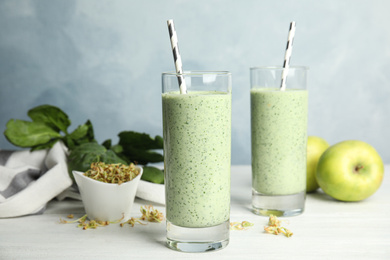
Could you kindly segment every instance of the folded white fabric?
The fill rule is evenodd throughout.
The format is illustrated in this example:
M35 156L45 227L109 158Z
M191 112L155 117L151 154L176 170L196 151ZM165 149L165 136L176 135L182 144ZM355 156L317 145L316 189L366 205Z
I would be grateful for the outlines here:
M136 195L136 197L149 201L158 203L164 205L165 205L165 188L163 184L157 184L146 181L140 180L137 190Z
M57 142L51 149L35 151L31 152L27 150L17 151L0 151L0 218L13 217L21 216L43 212L47 203L72 185L72 180L69 176L67 168L67 158L66 160L67 149L62 142Z

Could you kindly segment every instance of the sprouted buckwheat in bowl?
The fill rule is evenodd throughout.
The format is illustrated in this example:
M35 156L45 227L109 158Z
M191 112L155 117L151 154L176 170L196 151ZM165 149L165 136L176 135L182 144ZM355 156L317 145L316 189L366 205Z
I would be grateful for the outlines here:
M114 221L122 218L125 220L130 217L130 213L134 200L138 184L143 172L142 167L132 164L128 165L120 164L106 164L101 162L91 163L91 168L84 173L79 171L73 171L76 182L79 188L84 207L89 218L104 221Z
M120 163L114 164L106 164L102 162L91 163L91 168L86 171L84 175L95 180L100 181L106 183L114 183L121 184L130 181L136 177L137 177L140 171L132 162L130 165L125 165Z

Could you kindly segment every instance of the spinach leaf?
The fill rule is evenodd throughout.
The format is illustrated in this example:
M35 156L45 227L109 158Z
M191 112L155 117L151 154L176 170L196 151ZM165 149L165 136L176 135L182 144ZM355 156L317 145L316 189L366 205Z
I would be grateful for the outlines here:
M141 177L142 180L148 181L154 183L160 184L164 184L164 172L161 170L155 167L151 166L144 166L143 169L143 173Z
M41 144L31 147L30 151L32 152L32 151L45 149L49 149L60 139L53 139L48 142L43 144Z
M131 161L133 162L137 162L139 164L145 165L148 163L153 163L162 162L164 159L162 155L160 153L149 150L139 149L134 148L130 146L123 146L123 151L120 153L122 154Z
M160 136L156 136L154 139L150 137L150 135L144 133L140 133L132 131L124 131L118 134L118 135L120 139L119 144L123 146L130 146L139 149L149 150L152 149L162 149L163 147L163 140Z
M123 147L121 145L117 144L117 145L112 146L109 148L115 152L115 153L120 154L123 152Z
M66 146L71 150L75 148L77 146L84 143L87 143L95 141L94 136L93 128L91 123L89 120L84 124L79 126L71 133L63 138L63 140Z
M42 122L38 122L34 121L32 122L21 120L14 120L12 119L7 122L6 127L4 134L8 141L17 146L22 147L35 147L49 142L56 141L61 138L60 134L49 126Z
M67 130L71 123L66 113L54 106L48 105L42 105L37 107L33 108L28 111L28 115L32 120L32 122L20 120L11 120L7 123L5 132L4 133L5 137L13 144L20 147L30 147L32 151L42 149L51 148L58 140L62 140L67 147L71 150L83 143L94 141L94 133L92 125L89 120L84 124L77 127L70 135ZM61 130L65 135L60 134Z
M94 130L92 124L90 120L87 120L85 124L83 125L87 126L87 130L86 135L82 137L77 139L77 144L86 143L90 142L95 141L94 132Z
M110 149L112 145L112 140L110 139L106 140L101 144L107 149Z
M156 136L154 139L150 137L150 135L143 133L139 133L132 131L125 131L120 133L119 134L119 141L118 145L123 149L120 153L130 160L130 161L145 165L150 162L154 163L163 161L164 159L162 155L154 150L163 148L163 140L160 136Z
M61 131L65 133L67 133L67 128L70 126L71 122L69 119L67 114L65 113L60 109L54 106L48 105L42 105L37 107L36 107L28 111L28 116L35 122L41 122L52 128L54 130L58 132Z
M75 170L83 172L87 171L90 167L92 162L103 162L109 164L114 163L118 163L127 164L127 162L119 157L111 150L106 149L105 147L95 142L91 142L89 143L84 143L74 148L70 153L68 157L68 166L69 174L73 177L72 171Z
M84 124L85 125L79 125L73 132L69 134L69 137L75 140L83 138L87 135L89 128L88 126Z

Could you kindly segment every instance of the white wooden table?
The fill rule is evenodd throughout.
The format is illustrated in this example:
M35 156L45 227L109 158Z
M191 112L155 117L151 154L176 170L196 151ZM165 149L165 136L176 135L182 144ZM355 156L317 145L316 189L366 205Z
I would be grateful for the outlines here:
M250 211L251 195L251 166L232 166L231 209L231 221L248 221L254 223L253 227L244 231L231 231L230 243L226 248L219 251L197 254L176 252L165 247L165 223L150 223L146 226L141 225L120 227L118 223L92 230L82 230L75 224L60 224L58 220L73 212L77 218L85 213L82 203L76 200L50 201L44 214L17 218L0 219L0 259L192 259L347 259L390 259L390 165L386 165L384 180L381 187L374 195L364 201L356 203L337 202L321 192L307 195L306 211L300 216L285 218L284 226L288 228L295 234L291 237L279 236L264 233L263 229L269 218L255 215ZM132 211L135 218L140 216L139 207L151 203L137 198ZM165 214L164 206L155 204L154 206Z

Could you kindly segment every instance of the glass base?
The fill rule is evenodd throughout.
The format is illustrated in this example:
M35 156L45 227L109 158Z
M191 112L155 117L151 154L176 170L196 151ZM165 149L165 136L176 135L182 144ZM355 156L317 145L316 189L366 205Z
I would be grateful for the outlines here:
M228 245L229 241L229 235L230 225L229 220L224 222L219 225L211 227L199 228L190 228L177 226L173 224L167 220L167 246L172 249L183 252L191 252L191 253L212 251L219 250L224 248Z
M259 193L252 189L252 212L259 215L266 216L272 215L277 216L295 216L303 213L305 204L306 192L304 191L299 193L288 195L267 195Z

